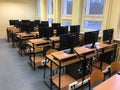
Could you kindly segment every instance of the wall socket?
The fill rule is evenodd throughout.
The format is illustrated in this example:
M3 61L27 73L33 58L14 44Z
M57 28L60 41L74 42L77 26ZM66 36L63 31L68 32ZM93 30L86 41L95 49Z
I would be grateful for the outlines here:
M75 90L73 89L77 88L77 86L78 82L76 81L70 84L69 85L69 90Z

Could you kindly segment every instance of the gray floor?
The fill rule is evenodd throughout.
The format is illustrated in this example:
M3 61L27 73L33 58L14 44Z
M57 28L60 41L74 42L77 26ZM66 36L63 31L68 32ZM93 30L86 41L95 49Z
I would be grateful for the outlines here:
M10 42L8 43L6 39L0 39L0 90L49 90L49 89L43 82L43 77L42 79L43 72L43 68L40 68L35 71L33 71L33 69L28 65L27 61L28 57L26 56L21 57L18 53L16 48L13 48L11 43Z

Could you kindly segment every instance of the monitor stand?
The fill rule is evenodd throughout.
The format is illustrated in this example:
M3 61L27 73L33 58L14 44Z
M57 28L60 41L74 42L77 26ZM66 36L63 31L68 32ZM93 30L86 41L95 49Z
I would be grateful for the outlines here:
M95 44L91 44L84 47L92 49L90 48L96 48L96 45Z
M74 54L75 53L73 49L66 49L68 50L64 50L64 53L70 54Z
M44 40L50 40L49 37L44 37Z

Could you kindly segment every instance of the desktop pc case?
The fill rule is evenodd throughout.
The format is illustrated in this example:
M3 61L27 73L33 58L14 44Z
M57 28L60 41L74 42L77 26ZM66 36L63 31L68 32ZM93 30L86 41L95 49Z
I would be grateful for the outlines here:
M87 60L80 61L70 65L66 66L66 74L67 74L76 79L80 79L81 78L85 75L89 74L90 73L92 68L91 67L90 62L91 64L91 59L87 59Z

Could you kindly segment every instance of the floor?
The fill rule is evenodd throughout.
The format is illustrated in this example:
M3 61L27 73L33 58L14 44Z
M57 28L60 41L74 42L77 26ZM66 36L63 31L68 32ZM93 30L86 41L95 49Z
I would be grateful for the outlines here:
M44 82L43 77L43 68L39 68L35 71L30 67L27 61L28 60L28 56L20 56L17 51L17 48L13 48L11 42L7 42L7 40L5 37L4 39L0 39L0 90L49 90L49 89ZM88 90L88 86L86 87L85 85L85 87L81 89L76 89L79 90ZM53 90L57 90L56 87L53 87ZM49 75L48 73L50 72L46 73ZM49 76L48 77L49 79Z
M43 68L40 68L35 71L33 71L33 69L29 66L27 62L28 58L29 57L25 56L21 57L18 53L16 48L13 48L11 42L9 42L8 44L7 39L0 39L0 90L49 90L49 89L45 84L43 81Z

